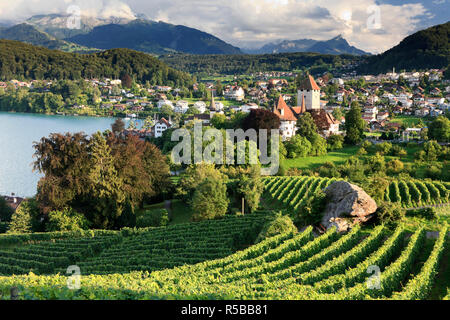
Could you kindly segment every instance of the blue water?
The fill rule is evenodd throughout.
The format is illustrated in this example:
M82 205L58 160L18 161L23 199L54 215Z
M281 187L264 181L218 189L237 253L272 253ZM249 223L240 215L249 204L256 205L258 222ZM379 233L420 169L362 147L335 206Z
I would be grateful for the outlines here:
M34 148L32 147L34 141L39 141L42 137L47 136L51 133L78 132L84 132L87 134L91 134L97 131L103 131L110 128L115 119L111 118L60 116L0 112L0 195L7 195L14 193L19 196L26 197L34 196L36 192L37 183L40 177L39 173L33 172L32 167Z

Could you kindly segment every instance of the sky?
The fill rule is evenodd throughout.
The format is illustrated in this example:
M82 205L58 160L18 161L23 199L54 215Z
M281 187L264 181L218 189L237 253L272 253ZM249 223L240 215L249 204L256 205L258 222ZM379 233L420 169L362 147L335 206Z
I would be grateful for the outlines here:
M241 0L31 0L0 0L0 23L13 23L22 22L32 15L54 13L65 13L74 6L78 7L83 15L99 17L132 17L136 13L143 14L153 20L189 26L212 34L231 44L245 48L253 48L272 41L280 40L306 39L327 40L341 34L353 45L363 50L374 53L380 53L398 44L405 36L433 25L444 23L449 20L450 0L430 0L426 1L410 0Z

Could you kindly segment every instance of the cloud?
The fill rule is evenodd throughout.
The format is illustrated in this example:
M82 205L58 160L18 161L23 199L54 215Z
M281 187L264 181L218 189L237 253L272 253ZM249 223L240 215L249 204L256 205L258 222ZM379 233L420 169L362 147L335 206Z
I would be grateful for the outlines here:
M91 16L107 17L111 16L130 17L136 12L146 14L150 19L185 25L211 33L228 42L243 47L255 46L279 39L300 39L307 38L326 40L341 34L353 45L370 52L382 52L397 44L404 37L420 28L419 24L424 17L429 18L430 14L421 3L395 5L391 4L375 5L380 1L372 0L228 0L153 0L149 1L139 0L63 0L0 0L0 20L23 20L35 14L66 12L68 5L79 5L82 13Z
M421 3L396 5L383 4L378 7L376 0L339 0L335 1L323 0L230 0L226 1L218 0L154 0L144 3L138 0L129 0L128 2L132 8L142 10L152 19L178 24L183 24L209 32L228 42L240 46L254 46L280 39L297 39L310 38L322 40L326 40L341 34L353 45L370 52L382 52L397 44L406 36L419 28L420 17L429 14ZM378 28L372 28L368 23L369 18L373 20L374 12L371 8L378 8L380 20Z
M110 18L108 17L129 18L131 19L135 16L132 9L123 1L115 0L13 0L0 0L0 21L21 22L34 15L54 13L66 14L71 6L76 6L80 8L82 14L89 17Z

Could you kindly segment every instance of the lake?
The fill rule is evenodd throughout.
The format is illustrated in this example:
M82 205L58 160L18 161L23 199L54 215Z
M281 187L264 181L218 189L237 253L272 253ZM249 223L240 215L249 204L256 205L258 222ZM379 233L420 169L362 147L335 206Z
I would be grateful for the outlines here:
M78 132L83 132L90 134L108 129L115 120L114 118L87 117L48 115L13 113L0 112L0 195L9 195L14 192L17 196L28 197L35 196L37 183L40 178L39 173L32 171L32 166L34 150L33 145L33 141L39 141L42 137L47 136L51 133Z

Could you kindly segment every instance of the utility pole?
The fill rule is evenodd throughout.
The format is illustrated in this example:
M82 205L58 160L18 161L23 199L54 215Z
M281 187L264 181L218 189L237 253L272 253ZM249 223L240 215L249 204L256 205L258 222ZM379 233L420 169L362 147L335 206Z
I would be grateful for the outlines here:
M246 214L245 213L245 201L243 196L242 198L242 215Z

